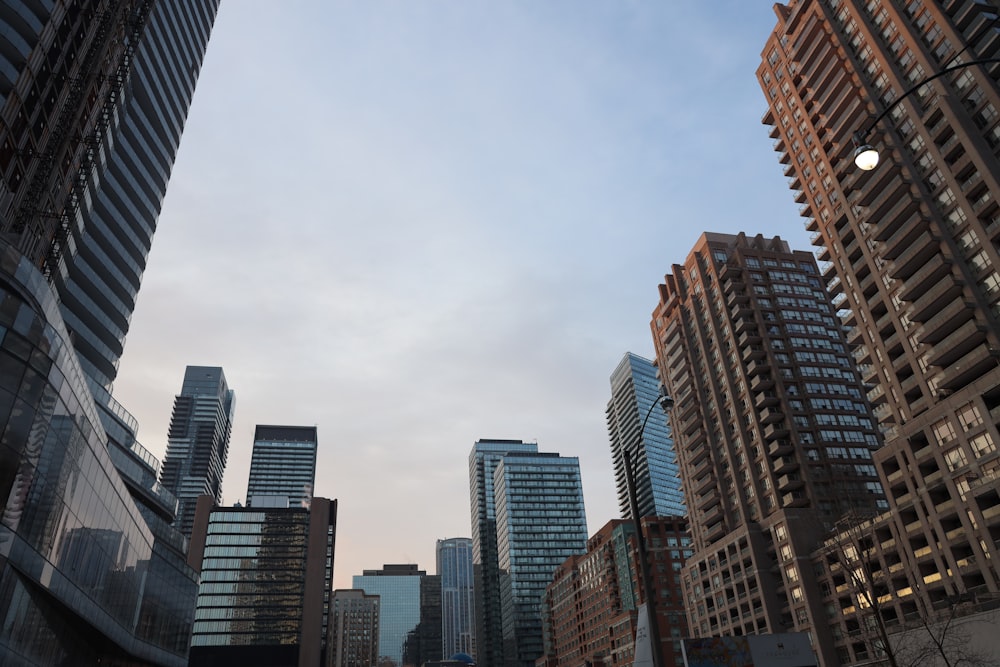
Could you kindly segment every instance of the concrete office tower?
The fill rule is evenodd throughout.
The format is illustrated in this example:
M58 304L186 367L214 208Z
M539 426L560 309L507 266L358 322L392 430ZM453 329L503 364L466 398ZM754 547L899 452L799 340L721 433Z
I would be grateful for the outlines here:
M623 518L632 518L624 465L623 448L630 452L639 516L684 516L686 510L678 476L677 463L666 414L659 406L650 410L660 394L660 385L655 366L648 360L628 352L611 375L612 397L607 404L606 417L619 504ZM649 417L644 429L639 432L648 413Z
M473 565L473 546L471 538L451 538L436 541L436 573L441 577L442 633L442 657L446 659L458 653L463 653L476 657L474 612L475 608Z
M211 496L217 504L222 502L222 480L225 468L235 407L234 392L228 388L222 367L187 366L180 394L176 396L168 435L167 450L160 476L160 482L178 498L178 510L175 524L185 536L190 537L198 498L203 495Z
M379 663L388 660L398 667L403 665L404 646L410 633L416 629L421 620L421 582L426 573L413 564L387 564L380 570L364 570L362 575L354 575L352 582L353 588L380 597L379 644Z
M247 494L247 505L251 507L272 506L307 507L314 489L318 440L317 428L298 426L258 426L255 431Z
M587 529L578 459L537 451L537 444L511 440L479 440L470 454L470 492L472 503L474 563L480 567L476 583L477 608L482 596L482 634L478 626L479 654L477 664L505 665L509 667L529 667L543 654L540 604L545 589L557 567L568 557L586 551ZM501 662L485 662L498 659L498 650L502 657Z
M877 552L884 552L887 593L896 591L885 611L894 621L945 605L955 596L999 592L1000 466L997 455L1000 396L1000 201L1000 114L997 63L959 67L904 95L919 82L957 65L998 56L996 2L885 2L800 0L776 6L777 24L764 49L757 75L770 107L764 118L825 265L823 280L849 314L842 320L886 444L874 457L893 511L873 530ZM881 151L881 165L864 173L852 163L852 133L869 127L884 110L890 110L866 139Z
M380 596L367 594L363 590L346 589L337 589L333 593L330 609L330 629L328 633L328 649L326 667L378 667L378 651L380 604Z
M185 664L190 613L186 598L194 574L177 565L183 541L165 525L173 516L175 499L155 483L159 463L136 440L136 422L109 394L166 181L218 5L217 1L157 3L119 1L38 3L15 0L0 6L0 273L7 315L19 319L2 322L21 361L2 368L15 412L0 406L7 475L0 477L0 492L19 521L4 520L7 544L27 543L0 558L0 588L22 602L6 601L3 627L32 629L0 637L3 652L26 664L57 664L69 657L88 663L148 661L153 664ZM59 556L56 525L73 532L74 555L113 544L105 530L124 531L123 549L113 558L89 558L86 562L112 568L111 578ZM33 511L21 514L11 484L33 489ZM74 485L76 478L95 486L93 495ZM73 527L58 519L73 516Z
M309 507L273 507L267 508L217 507L210 496L202 496L198 502L188 562L200 571L201 578L191 642L189 667L211 667L217 665L241 665L247 667L272 667L277 664L313 667L324 664L336 529L337 501L314 497Z
M814 257L808 252L792 251L782 239L703 233L683 265L676 265L659 288L660 299L651 323L661 376L675 402L671 418L695 552L683 572L689 625L693 636L811 631L824 651L829 647L829 620L811 567L799 567L844 514L853 511L873 512L886 505L871 458L879 443L874 420L831 301L822 284Z

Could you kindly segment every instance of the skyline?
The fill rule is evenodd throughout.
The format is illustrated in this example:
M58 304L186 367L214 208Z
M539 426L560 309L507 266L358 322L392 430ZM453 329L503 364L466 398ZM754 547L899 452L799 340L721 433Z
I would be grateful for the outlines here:
M221 365L236 396L235 420L223 490L225 504L244 501L255 424L317 425L319 434L316 495L339 499L334 587L347 589L353 576L388 563L412 563L433 570L435 540L471 535L467 454L477 439L523 439L580 460L590 535L619 514L604 412L610 394L609 376L627 351L652 359L649 318L657 302L657 286L703 231L779 235L795 249L810 250L809 239L761 118L768 107L753 74L776 19L770 6L731 1L712 8L554 3L548 4L376 5L300 2L301 13L250 1L222 4L165 203L114 394L140 420L139 441L163 461L171 405L187 365Z

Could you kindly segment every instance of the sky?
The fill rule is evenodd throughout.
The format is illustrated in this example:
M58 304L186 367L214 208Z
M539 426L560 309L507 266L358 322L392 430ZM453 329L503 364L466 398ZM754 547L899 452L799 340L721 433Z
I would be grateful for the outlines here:
M226 0L220 9L164 204L114 394L140 420L139 441L162 460L172 405L188 364L222 366L237 401L223 493L225 505L244 500L255 424L318 425L317 495L339 500L333 585L349 589L353 575L391 563L414 563L433 574L436 540L470 535L468 456L478 438L533 440L541 450L579 458L590 533L619 516L604 411L610 396L609 376L626 352L654 357L649 321L658 300L657 286L705 231L780 236L798 250L811 246L762 118L767 106L754 74L776 19L770 2L731 0L709 3L668 0L371 0Z

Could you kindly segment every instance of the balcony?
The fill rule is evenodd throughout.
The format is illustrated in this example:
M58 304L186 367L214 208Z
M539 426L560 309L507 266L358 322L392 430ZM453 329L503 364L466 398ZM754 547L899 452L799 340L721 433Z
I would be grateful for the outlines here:
M777 488L779 492L786 493L802 488L804 484L803 480L798 475L790 474L786 474L779 477L777 481Z
M809 505L809 501L807 497L800 492L793 492L789 493L785 493L781 498L781 503L783 508L805 507Z
M954 303L961 294L961 287L950 274L945 276L929 290L918 297L913 302L907 314L911 321L926 323L941 309Z
M780 439L787 438L790 432L784 422L780 422L767 425L763 432L764 439L769 442Z
M986 339L985 327L974 319L970 319L934 346L933 353L927 362L932 365L944 367L952 364Z
M963 299L959 298L953 298L936 313L926 312L932 315L929 319L925 319L920 329L919 339L921 343L933 345L942 340L967 321L973 316L972 306Z
M768 450L769 455L773 457L778 456L783 456L794 453L795 449L794 445L789 440L780 440L769 443Z
M929 227L929 222L922 218L918 218L907 224L902 226L893 233L889 238L884 241L882 246L883 256L887 259L894 260L902 254L912 245L919 235L927 231Z
M761 342L761 337L755 329L746 331L738 337L737 342L741 347L748 345L757 344Z
M750 376L761 374L769 370L770 367L766 360L759 359L755 359L746 365L747 374Z
M893 206L889 209L879 218L870 218L878 221L874 228L872 236L876 241L884 241L901 228L915 223L921 219L919 215L919 204L917 199L911 196L906 196L898 199Z
M940 242L928 230L921 234L897 257L893 260L890 275L899 280L907 280L923 265L935 255L941 252Z
M784 418L784 414L774 407L767 407L760 411L759 416L761 423L768 424L782 420Z
M714 487L715 481L713 475L709 474L694 481L693 488L695 493L700 495L705 493ZM716 496L716 493L711 495Z
M776 473L788 473L793 472L799 468L799 464L795 458L791 456L781 456L773 460L773 468Z
M983 375L998 365L998 359L990 351L985 344L979 344L969 352L958 359L951 365L943 369L938 387L952 391L960 388Z
M754 400L754 404L756 408L760 409L768 406L772 406L778 404L779 400L778 396L772 392L761 392L755 394Z
M942 254L938 254L912 275L905 285L903 290L899 297L905 301L912 301L933 288L944 277L949 275L951 270L951 260Z
M766 354L765 350L759 346L748 346L743 348L742 357L744 361L749 361L752 359L763 359Z

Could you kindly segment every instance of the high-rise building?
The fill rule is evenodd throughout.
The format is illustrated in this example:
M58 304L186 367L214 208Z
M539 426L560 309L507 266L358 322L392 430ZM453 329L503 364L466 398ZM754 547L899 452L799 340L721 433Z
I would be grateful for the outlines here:
M473 547L471 538L451 538L436 541L436 572L441 578L442 616L442 658L449 658L459 652L476 657L474 613L475 607L473 565Z
M255 432L247 492L247 505L251 507L262 506L272 506L276 503L291 507L307 507L313 491L315 481L318 440L317 428L300 426L265 426L257 425Z
M183 564L184 541L171 527L177 500L156 482L160 463L136 441L137 423L109 394L161 202L217 9L218 1L160 3L107 0L91 2L7 2L0 11L0 275L5 303L5 345L16 354L4 364L5 398L0 397L4 465L0 493L8 499L0 542L18 546L0 555L0 588L8 593L2 627L32 630L0 633L0 651L22 664L57 664L72 658L86 663L185 664L196 575ZM32 496L32 511L22 512L14 486ZM108 537L116 530L124 535L120 542Z
M642 592L636 560L638 556L633 521L618 519L609 522L588 540L586 553L568 558L554 573L552 582L546 587L543 608L543 625L546 637L545 663L554 667L569 667L589 664L626 665L635 662L634 641L638 627L638 606L642 601ZM678 517L651 517L642 518L645 540L653 554L653 561L662 566L652 571L653 590L657 592L657 609L664 654L668 665L683 667L679 638L687 636L681 584L678 575L690 550L686 521Z
M398 667L403 666L404 646L409 636L417 627L421 620L421 582L426 573L413 564L387 564L380 570L364 570L362 575L354 575L352 582L353 589L361 590L370 595L377 595L380 599L379 639L379 661L388 660Z
M222 480L226 463L235 404L233 391L229 390L222 367L187 366L181 391L176 397L168 433L168 447L160 475L160 483L178 498L178 509L175 524L184 535L190 537L198 498L203 495L210 495L218 505L222 500Z
M442 588L440 575L423 575L420 584L420 620L415 629L409 633L404 643L403 662L406 665L423 666L441 662L443 658L442 651Z
M473 561L476 632L477 651L475 656L479 667L503 667L503 631L500 593L501 587L501 573L499 568L494 487L494 471L501 458L508 452L530 454L538 452L537 443L526 443L520 440L493 440L481 439L475 443L469 458L471 524L473 547Z
M473 510L474 558L479 551L481 563L493 558L481 556L485 545L496 549L496 577L477 579L477 596L481 584L485 600L499 602L502 664L511 667L529 667L544 653L541 620L541 604L544 591L557 567L570 556L586 551L587 529L578 458L537 451L537 444L517 441L479 440L470 454L470 481ZM492 543L484 540L483 530L494 530ZM499 638L494 634L484 639L495 648ZM483 630L495 633L495 626ZM486 519L477 526L478 517Z
M682 516L686 513L668 421L664 411L653 407L660 395L660 384L654 364L650 361L628 352L611 375L612 396L607 405L606 414L618 499L623 518L632 516L626 479L623 449L630 453L639 516Z
M326 667L378 667L380 599L379 595L370 595L361 590L347 589L338 589L333 592L330 613L330 628L328 634L328 650Z
M886 504L871 456L879 444L874 420L830 298L823 288L815 259L809 252L793 251L780 239L703 233L683 265L675 265L659 288L660 299L651 323L660 371L673 403L673 432L686 500L694 552L683 573L690 631L694 637L799 631L812 632L820 655L832 651L828 614L812 567L800 567L842 516L853 511L878 511Z
M200 571L201 579L192 634L189 666L194 667L234 664L253 666L292 665L311 667L325 664L336 525L337 501L314 497L308 507L218 507L210 496L202 496L198 501L188 562Z
M757 75L770 107L764 118L825 267L823 279L845 311L843 322L885 443L874 459L893 511L869 523L867 539L878 558L874 580L883 608L878 615L895 624L950 606L956 596L976 597L1000 592L997 536L1000 532L1000 465L997 454L1000 395L1000 200L1000 91L997 62L975 63L998 56L997 3L960 1L894 3L857 0L799 0L776 5L777 24L765 47ZM881 152L881 165L863 172L852 161L854 134L860 131ZM842 664L860 661L872 648L859 641L840 646Z

